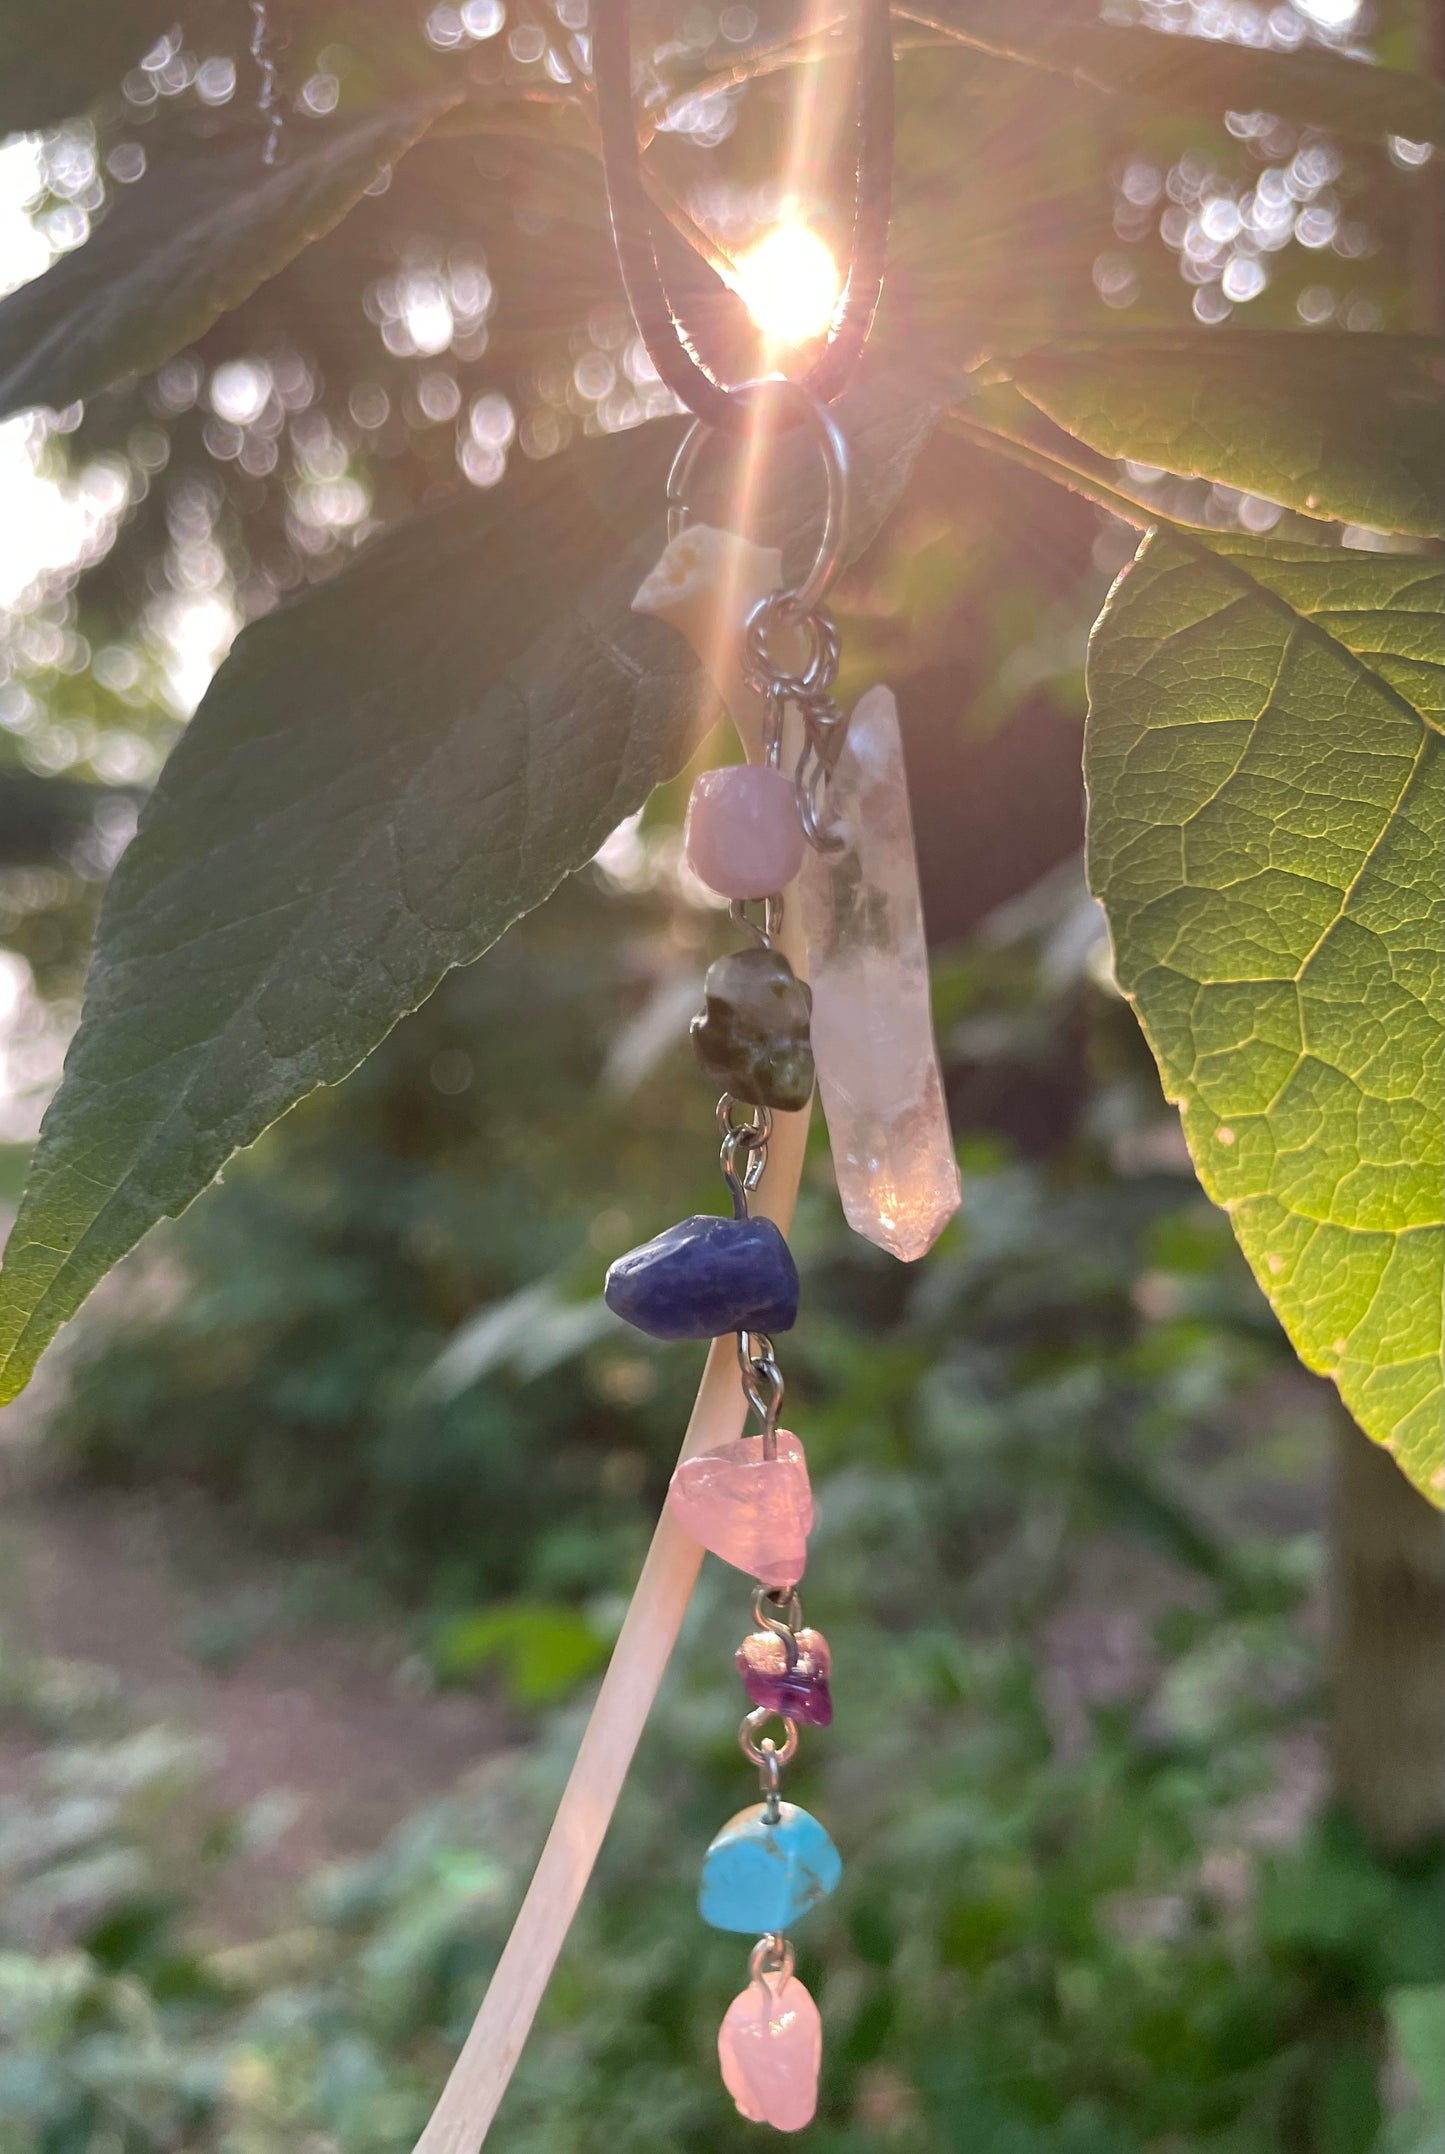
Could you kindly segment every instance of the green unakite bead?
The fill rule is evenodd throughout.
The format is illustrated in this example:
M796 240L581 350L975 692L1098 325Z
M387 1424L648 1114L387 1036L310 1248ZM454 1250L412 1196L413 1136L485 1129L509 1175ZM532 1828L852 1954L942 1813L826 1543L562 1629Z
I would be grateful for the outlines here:
M814 1063L810 1040L811 992L780 951L758 947L731 953L713 962L705 978L706 1011L692 1022L691 1035L702 1069L742 1101L783 1111L795 1111L806 1105L814 1084Z

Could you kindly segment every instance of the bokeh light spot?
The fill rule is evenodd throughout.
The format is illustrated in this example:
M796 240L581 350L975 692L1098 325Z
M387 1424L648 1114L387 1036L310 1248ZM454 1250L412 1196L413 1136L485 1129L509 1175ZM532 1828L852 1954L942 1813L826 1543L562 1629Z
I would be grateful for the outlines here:
M1352 27L1361 10L1362 0L1295 0L1295 4L1302 13L1328 31L1340 32Z

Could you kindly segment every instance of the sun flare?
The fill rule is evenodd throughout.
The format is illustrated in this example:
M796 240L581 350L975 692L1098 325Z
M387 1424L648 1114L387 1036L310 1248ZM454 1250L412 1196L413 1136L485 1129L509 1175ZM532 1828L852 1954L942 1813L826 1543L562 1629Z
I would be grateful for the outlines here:
M793 346L804 344L823 333L829 327L840 289L839 270L828 247L818 234L800 222L786 222L778 224L737 258L735 287L758 326L770 342Z

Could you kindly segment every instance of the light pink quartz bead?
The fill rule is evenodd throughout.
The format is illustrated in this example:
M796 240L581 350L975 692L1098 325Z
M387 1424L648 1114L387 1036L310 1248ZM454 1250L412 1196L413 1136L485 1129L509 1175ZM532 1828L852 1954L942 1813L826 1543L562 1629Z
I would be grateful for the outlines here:
M764 1457L762 1437L742 1438L683 1461L674 1472L669 1492L670 1507L686 1533L710 1552L769 1587L794 1586L805 1572L807 1536L813 1521L812 1497L803 1448L795 1434L779 1429L773 1459Z
M731 2004L719 2029L718 2050L723 2080L742 2117L787 2132L803 2130L814 2118L821 2057L821 2021L815 2002L802 1983L791 1974L782 1979L759 1975Z
M760 899L784 890L796 877L802 864L805 842L793 779L769 765L737 765L702 773L693 785L687 813L684 842L688 865L707 887L730 900Z

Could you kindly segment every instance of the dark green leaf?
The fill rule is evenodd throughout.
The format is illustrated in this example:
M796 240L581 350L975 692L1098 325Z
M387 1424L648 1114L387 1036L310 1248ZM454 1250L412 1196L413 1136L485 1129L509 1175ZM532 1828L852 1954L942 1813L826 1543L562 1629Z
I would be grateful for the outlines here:
M175 0L0 0L0 136L19 131L34 131L81 112L104 92L116 88L125 75L176 21Z
M468 497L383 537L326 586L245 630L172 756L104 902L82 1022L44 1128L0 1283L0 1394L20 1389L43 1346L106 1270L160 1217L181 1211L231 1156L314 1086L339 1081L453 966L473 959L577 866L684 756L706 698L690 652L673 630L631 612L631 597L662 546L661 491L676 431L668 424L515 470L495 493ZM887 511L928 428L929 414L892 384L858 389L841 410L855 453L853 546L862 547ZM809 545L819 491L807 446L793 437L778 457L769 532Z
M1412 535L1445 535L1445 505L1437 479L1445 460L1442 344L1426 337L1207 332L1051 346L1010 363L1010 374L1024 394L1053 420L1098 452L1249 491L1311 515Z
M978 50L1034 67L1108 95L1136 100L1167 111L1221 121L1225 112L1265 110L1297 125L1323 128L1347 140L1378 142L1393 134L1439 146L1445 141L1440 88L1424 78L1382 68L1319 49L1289 53L1265 52L1225 42L1109 25L1048 0L905 0L893 10L900 19L939 31Z
M273 166L263 162L260 137L156 159L141 181L117 191L112 207L88 241L0 304L0 415L41 403L59 409L120 378L149 370L177 351L340 220L378 173L418 137L451 99L437 95L351 117L288 129L286 155Z
M1439 713L1445 569L1435 561L1235 542L1208 548L1171 532L1153 535L1113 592L1091 642L1087 763L1090 882L1109 913L1119 982L1136 1006L1206 1189L1227 1211L1256 1275L1307 1365L1331 1375L1357 1418L1437 1502L1442 1498L1440 1372L1442 1221L1440 846L1445 810Z

